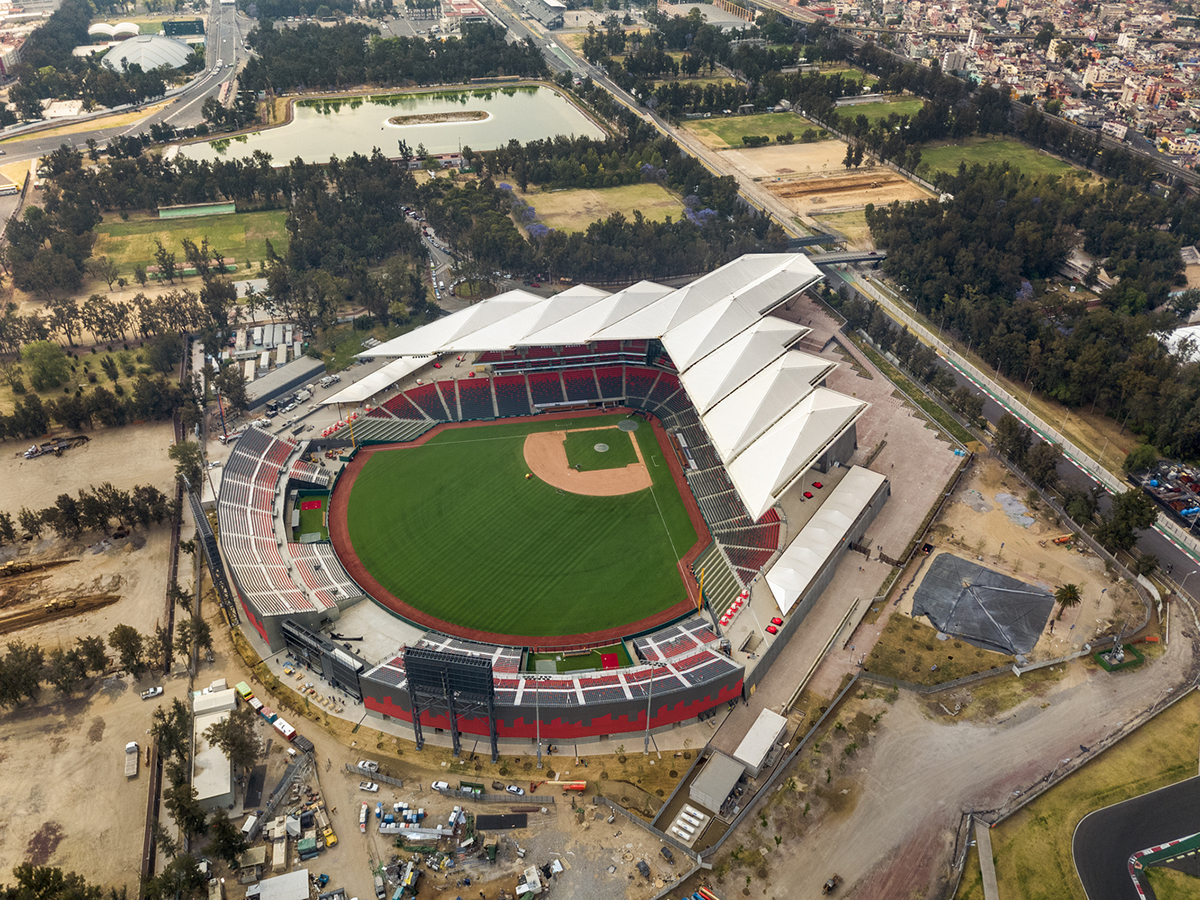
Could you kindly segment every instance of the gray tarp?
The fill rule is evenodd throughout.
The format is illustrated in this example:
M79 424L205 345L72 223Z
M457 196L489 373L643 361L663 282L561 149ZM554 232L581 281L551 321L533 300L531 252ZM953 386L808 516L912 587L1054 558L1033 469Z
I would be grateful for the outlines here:
M1026 654L1032 649L1045 626L1054 605L1053 597L1046 589L1025 583L948 553L942 553L935 558L914 595L913 617L926 616L938 630L962 639L978 647L1011 655Z

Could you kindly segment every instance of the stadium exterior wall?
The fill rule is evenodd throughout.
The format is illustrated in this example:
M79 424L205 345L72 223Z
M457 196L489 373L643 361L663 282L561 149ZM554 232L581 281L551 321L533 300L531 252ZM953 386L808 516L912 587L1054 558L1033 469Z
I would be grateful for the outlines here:
M856 424L852 424L843 434L832 442L815 462L813 466L822 472L828 472L835 463L846 465L858 446Z
M542 707L540 731L542 739L583 740L645 731L647 704L644 698L604 702L572 707ZM656 695L653 701L652 730L662 729L695 718L705 711L741 698L743 671L737 670L725 679L670 693L661 699ZM365 676L361 680L364 707L370 715L407 722L412 722L412 707L408 692L373 680ZM535 740L538 731L535 705L497 706L496 725L499 738L503 740ZM457 725L464 734L488 736L488 721L482 717L462 717ZM425 728L449 730L448 716L424 714L421 721Z
M890 496L890 481L885 480L852 526L845 541L826 560L810 586L786 618L779 637L760 655L753 669L747 673L745 681L746 690L751 692L765 676L823 592L832 580L838 565L849 548L849 544L859 542Z

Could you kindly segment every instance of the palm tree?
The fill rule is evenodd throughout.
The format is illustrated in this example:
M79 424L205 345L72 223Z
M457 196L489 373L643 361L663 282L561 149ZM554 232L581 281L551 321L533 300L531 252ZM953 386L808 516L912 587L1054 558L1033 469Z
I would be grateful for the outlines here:
M1073 583L1069 583L1061 586L1055 593L1054 597L1060 608L1056 619L1060 621L1064 611L1068 608L1073 608L1079 605L1082 599L1079 586Z

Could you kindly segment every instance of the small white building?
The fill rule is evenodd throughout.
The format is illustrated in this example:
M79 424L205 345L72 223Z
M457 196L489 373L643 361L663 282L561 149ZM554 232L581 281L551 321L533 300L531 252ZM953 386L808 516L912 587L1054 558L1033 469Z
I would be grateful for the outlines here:
M209 744L202 735L211 725L225 720L236 705L236 690L226 688L215 690L209 689L195 696L193 701L194 723L193 745L194 749L193 772L193 785L197 793L197 800L204 809L209 810L223 806L227 807L234 803L234 784L232 763L220 748Z
M257 884L249 887L246 893L246 900L309 900L310 894L309 871L305 868L272 878L264 879Z
M780 742L786 733L788 723L786 717L764 708L733 754L734 759L743 764L751 777L758 777L773 748Z

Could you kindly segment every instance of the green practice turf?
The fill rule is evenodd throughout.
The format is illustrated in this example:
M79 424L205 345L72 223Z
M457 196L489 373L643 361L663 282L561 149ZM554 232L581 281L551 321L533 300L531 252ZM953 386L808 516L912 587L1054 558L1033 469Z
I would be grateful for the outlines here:
M617 424L621 416L560 421L534 421L446 431L423 446L375 453L361 471L350 494L347 516L351 542L364 565L394 596L427 613L463 626L499 633L544 636L580 633L621 626L662 610L687 597L676 563L696 542L696 535L650 427L643 422L636 434L653 479L653 488L618 497L587 497L563 493L535 478L525 479L523 440L531 432Z
M871 123L886 119L894 113L898 116L915 116L923 106L923 101L918 99L900 99L896 100L845 106L837 108L838 115L844 117L848 116L855 121L859 115L863 115Z
M323 509L300 510L300 528L295 532L297 536L305 534L320 533L323 539L328 539L328 532L324 523L325 511L328 504L326 499Z
M181 268L187 265L181 242L185 238L191 239L199 247L206 236L213 251L234 259L241 272L247 261L266 260L266 241L270 240L276 252L283 256L288 245L289 236L285 226L286 212L274 210L223 215L168 219L139 216L125 222L114 216L95 227L96 242L93 256L106 256L117 265L122 275L130 279L134 266L155 266L156 240L161 241L165 249L176 254L176 262Z
M619 664L624 667L632 665L629 653L621 643L593 650L586 654L568 656L560 653L530 653L527 657L526 671L537 672L536 661L549 659L556 661L556 670L560 673L593 670L602 670L602 655L615 653L619 659Z
M1013 168L1031 177L1046 175L1062 175L1075 171L1087 178L1087 171L1078 169L1063 161L1015 140L974 138L963 143L933 147L922 147L922 163L928 163L931 171L957 172L960 162L965 162L968 167L977 164L986 166L991 163L1008 163Z
M619 429L613 428L599 431L586 431L567 434L564 445L569 465L578 465L585 471L622 468L638 462L631 438ZM594 449L597 443L608 444L609 450L605 452L599 452Z

